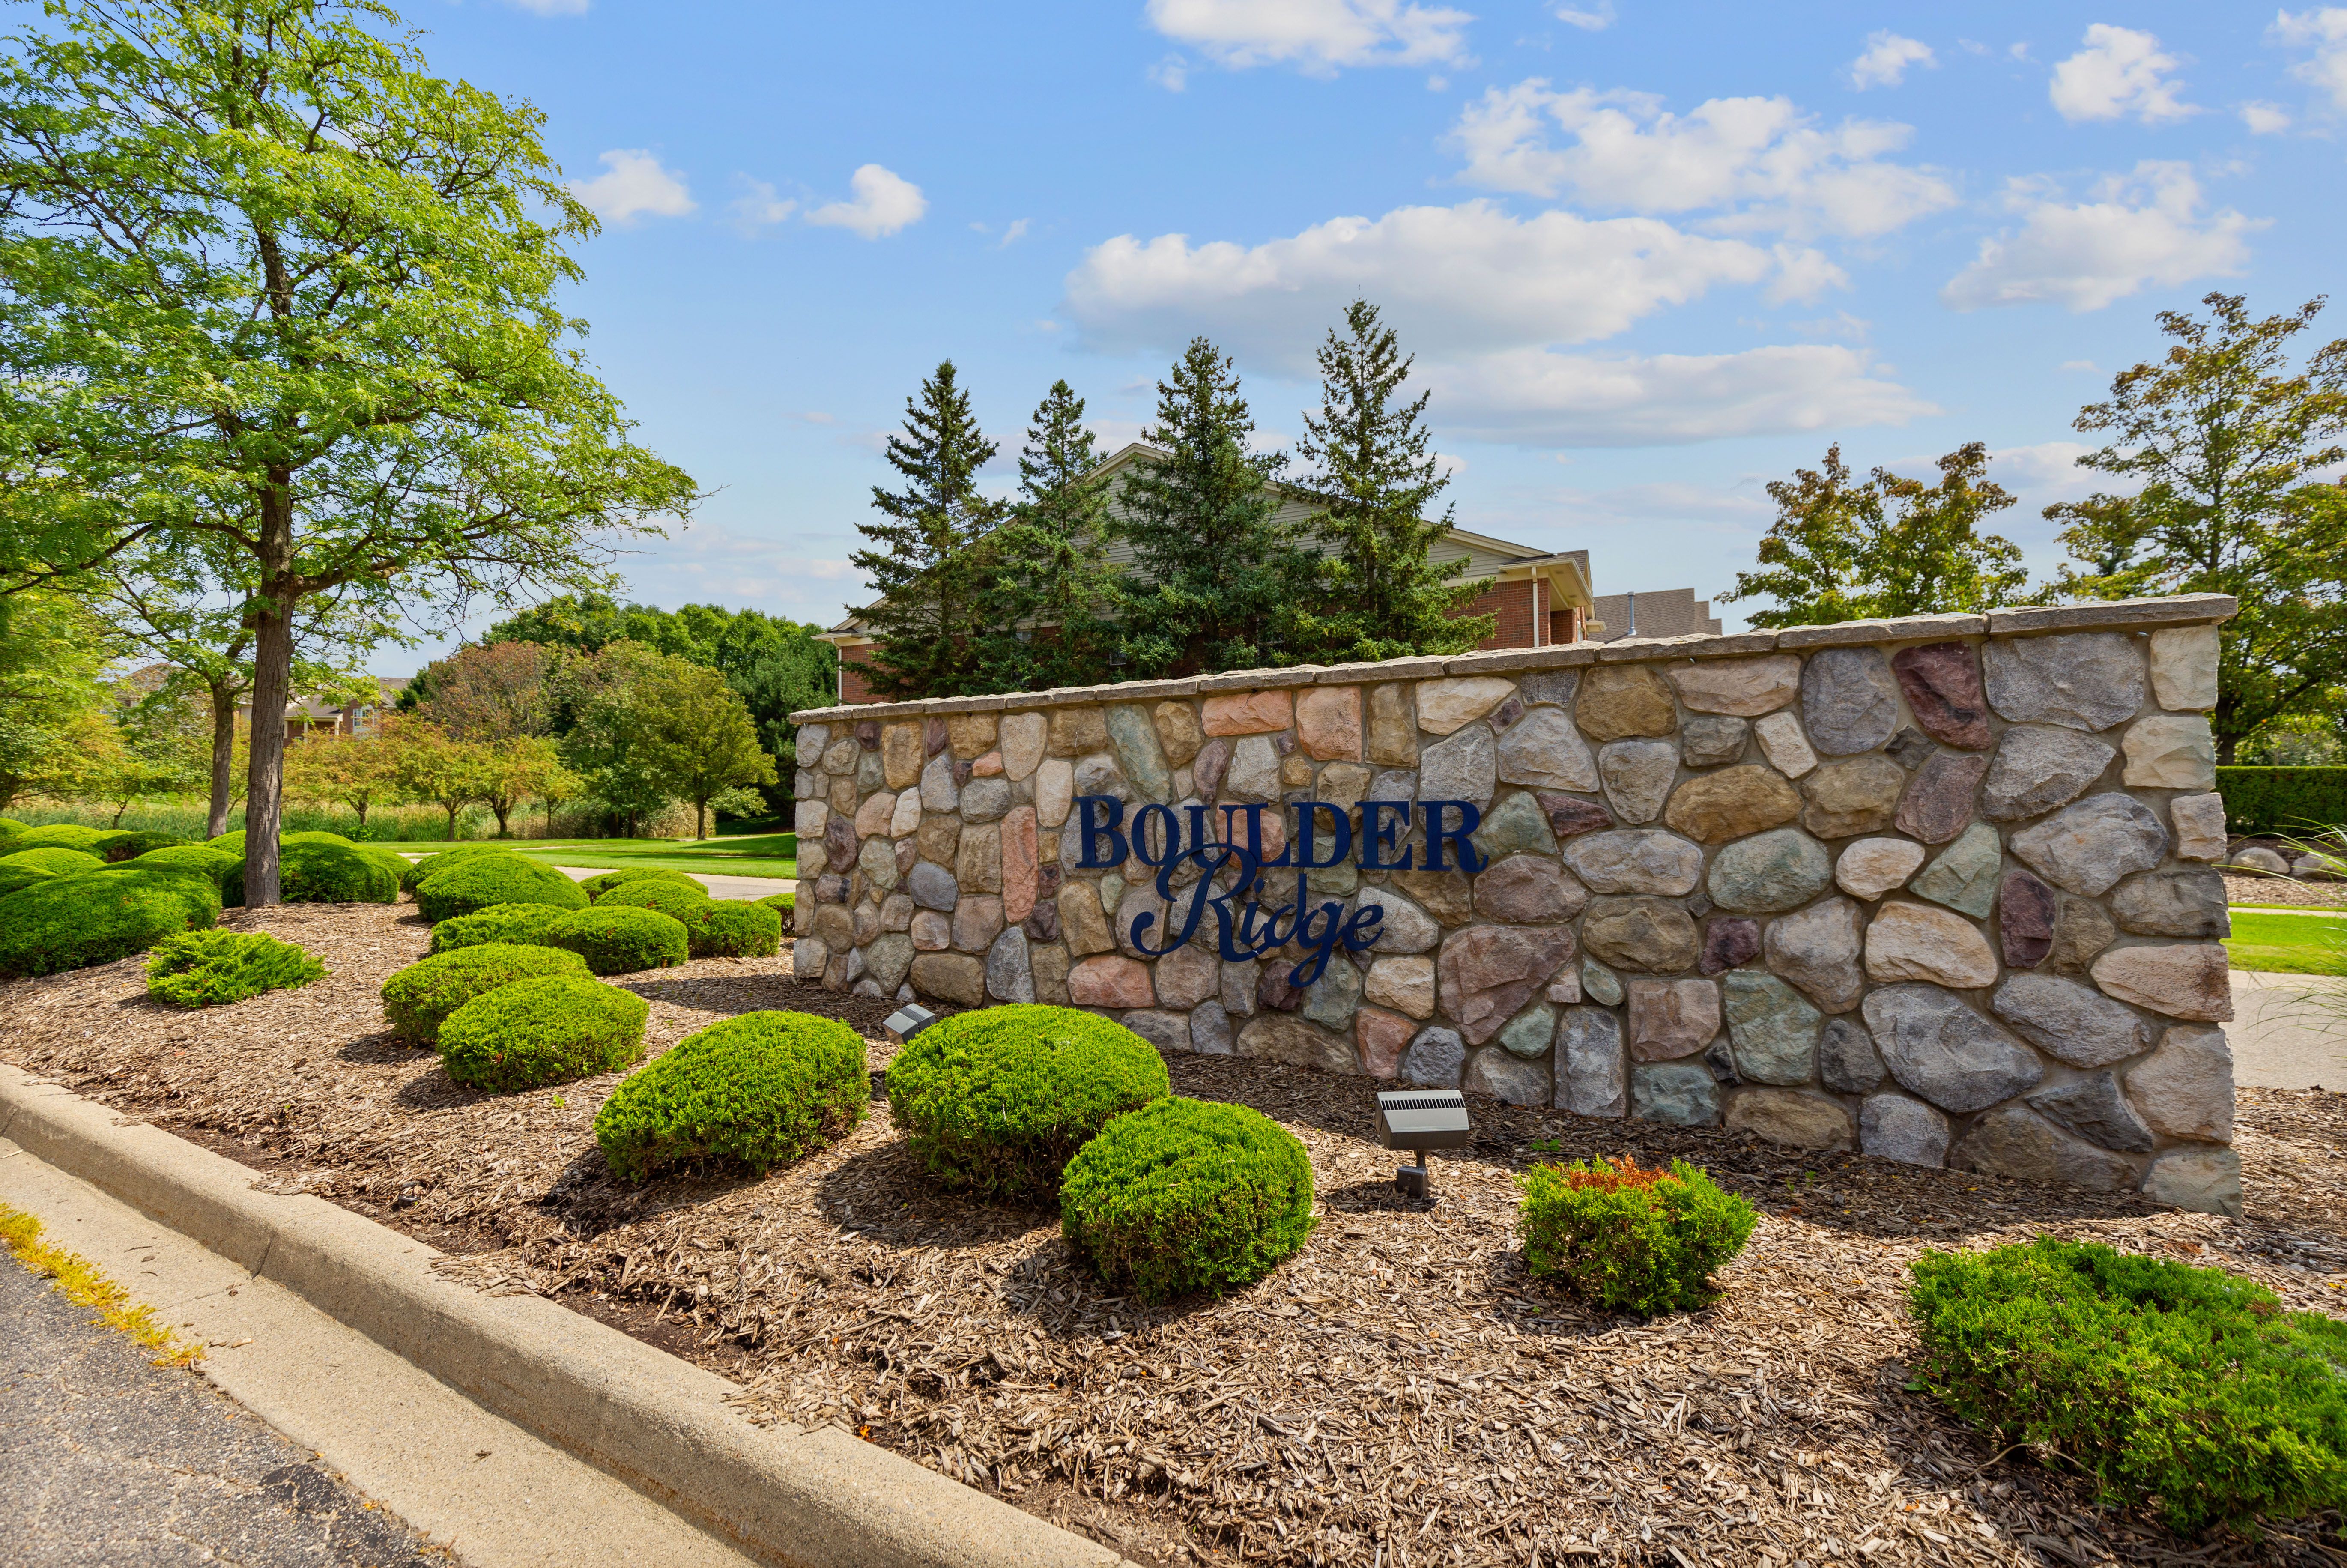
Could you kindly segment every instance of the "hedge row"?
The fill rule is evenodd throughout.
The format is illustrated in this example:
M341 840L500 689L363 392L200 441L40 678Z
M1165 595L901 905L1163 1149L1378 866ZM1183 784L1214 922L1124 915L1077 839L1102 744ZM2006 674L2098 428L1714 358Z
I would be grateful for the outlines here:
M2229 827L2234 835L2275 834L2301 836L2347 824L2347 766L2307 767L2256 766L2222 766L2216 769L2217 789L2224 800Z

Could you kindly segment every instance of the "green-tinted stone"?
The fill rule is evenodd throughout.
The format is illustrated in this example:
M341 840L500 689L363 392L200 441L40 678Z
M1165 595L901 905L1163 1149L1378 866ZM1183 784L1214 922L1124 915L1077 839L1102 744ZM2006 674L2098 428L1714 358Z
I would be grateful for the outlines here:
M1706 884L1713 902L1721 908L1744 915L1794 909L1826 889L1832 880L1832 857L1824 845L1799 830L1788 827L1761 834L1733 843L1715 856Z
M1983 823L1972 825L1908 884L1912 893L1978 918L1986 917L1993 906L2002 853L1996 830Z
M1724 1008L1738 1073L1751 1081L1778 1085L1806 1085L1812 1080L1822 1014L1789 985L1771 975L1737 969L1724 976Z
M1521 1058L1536 1059L1548 1051L1554 1035L1556 1021L1555 1010L1544 1002L1536 1002L1504 1026L1498 1035L1499 1041L1508 1051Z
M1486 815L1471 840L1488 864L1512 854L1530 852L1554 856L1559 849L1548 819L1532 794L1519 793L1509 797Z
M1107 709L1106 723L1110 742L1124 776L1152 800L1163 803L1171 799L1171 781L1155 726L1150 715L1139 706L1121 705Z

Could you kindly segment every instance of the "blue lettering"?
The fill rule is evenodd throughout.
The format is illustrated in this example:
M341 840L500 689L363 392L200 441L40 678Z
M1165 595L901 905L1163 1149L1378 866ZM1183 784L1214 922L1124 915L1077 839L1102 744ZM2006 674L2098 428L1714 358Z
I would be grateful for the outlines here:
M1471 875L1484 870L1486 861L1468 840L1480 824L1480 810L1473 803L1465 801L1421 801L1428 852L1424 867L1430 871L1450 869L1444 858L1444 845L1448 842L1458 853L1458 868ZM1457 811L1461 821L1452 828L1441 825L1445 810Z
M1296 803L1297 865L1306 869L1326 868L1341 864L1350 856L1352 845L1352 829L1348 815L1332 803L1308 801ZM1326 859L1315 857L1317 821L1324 811L1333 821L1330 852Z
M1181 832L1179 821L1171 807L1157 803L1142 806L1134 815L1132 825L1132 852L1143 864L1154 867L1170 867L1181 854ZM1146 829L1153 820L1163 821L1158 834L1160 853L1153 858L1150 852Z
M1397 832L1406 831L1410 813L1409 802L1365 801L1360 804L1363 814L1363 845L1359 866L1364 870L1411 870L1415 850L1403 846L1399 861L1389 858L1395 846ZM1381 820L1387 813L1398 814L1399 820Z
M1080 813L1081 854L1077 865L1080 869L1103 869L1122 864L1129 853L1128 842L1120 828L1124 810L1122 802L1108 796L1085 796L1076 799ZM1105 856L1098 848L1100 839L1105 838L1112 847Z

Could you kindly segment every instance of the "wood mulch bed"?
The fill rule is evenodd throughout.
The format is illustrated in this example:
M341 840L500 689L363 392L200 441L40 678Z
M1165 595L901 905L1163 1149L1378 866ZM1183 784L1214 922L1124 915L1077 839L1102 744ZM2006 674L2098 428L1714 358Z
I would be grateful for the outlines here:
M2156 1210L2139 1202L1779 1149L1722 1132L1603 1122L1474 1101L1477 1145L1437 1163L1432 1211L1395 1201L1391 1154L1374 1144L1372 1084L1233 1058L1175 1059L1179 1091L1254 1104L1295 1131L1312 1153L1324 1215L1307 1248L1262 1284L1227 1298L1153 1310L1102 1288L1067 1252L1052 1215L938 1194L907 1158L883 1105L839 1144L761 1182L707 1173L625 1188L607 1174L589 1122L616 1076L510 1097L471 1094L383 1031L375 988L425 948L426 930L406 907L297 907L228 917L306 945L335 971L311 988L192 1014L148 1003L138 960L0 988L0 1057L237 1157L275 1188L319 1194L442 1246L451 1273L488 1291L543 1293L734 1378L753 1419L835 1423L1154 1564L1707 1563L2335 1563L2347 1553L2335 1516L2276 1527L2263 1541L2175 1539L2140 1515L2100 1511L2075 1478L1992 1447L1906 1388L1916 1339L1902 1306L1907 1264L1922 1250L2053 1234L2227 1267L2267 1282L2294 1306L2338 1314L2347 1269L2347 1095L2249 1089L2239 1098L2250 1215L2242 1222ZM1515 1173L1541 1159L1603 1153L1695 1160L1765 1212L1714 1307L1651 1323L1588 1310L1525 1276L1512 1229ZM735 1011L782 1006L844 1017L871 1039L889 1007L794 985L787 960L706 961L621 981L651 1002L651 1050Z
M2300 881L2282 876L2225 873L2223 878L2229 905L2263 905L2330 908L2347 907L2347 883L2333 881Z

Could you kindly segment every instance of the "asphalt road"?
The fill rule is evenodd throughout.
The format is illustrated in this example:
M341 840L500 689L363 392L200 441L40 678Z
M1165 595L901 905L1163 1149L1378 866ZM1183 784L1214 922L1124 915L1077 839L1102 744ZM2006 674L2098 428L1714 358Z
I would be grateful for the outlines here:
M401 1521L364 1502L274 1430L188 1371L152 1366L147 1354L0 1252L0 1568L164 1568L230 1563L254 1568L447 1568L448 1555L427 1548Z

